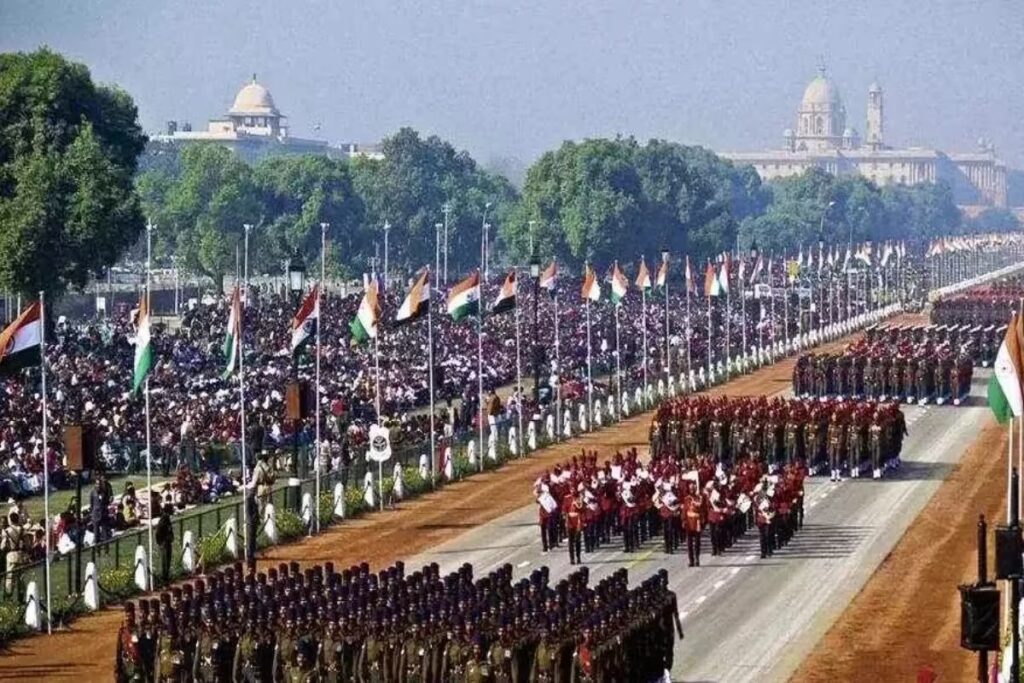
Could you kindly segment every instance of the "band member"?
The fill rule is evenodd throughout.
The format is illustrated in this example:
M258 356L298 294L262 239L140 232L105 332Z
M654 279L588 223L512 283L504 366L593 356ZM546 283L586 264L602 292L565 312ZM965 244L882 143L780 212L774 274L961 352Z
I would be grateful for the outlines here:
M701 536L703 525L703 497L698 489L694 487L683 505L683 523L686 535L689 566L700 566Z
M565 513L565 520L570 560L570 564L582 564L582 538L584 527L584 517L586 513L582 492L578 492L575 496L571 494L566 496Z

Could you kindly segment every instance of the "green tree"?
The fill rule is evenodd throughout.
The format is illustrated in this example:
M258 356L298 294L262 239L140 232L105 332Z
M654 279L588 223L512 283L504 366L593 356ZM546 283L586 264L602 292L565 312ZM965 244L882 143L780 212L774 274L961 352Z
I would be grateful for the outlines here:
M967 226L970 232L1005 232L1018 231L1022 228L1020 221L1013 211L1003 208L988 208L969 221Z
M70 287L83 287L91 276L114 262L135 242L144 225L143 213L132 183L138 156L147 142L138 123L136 107L129 96L118 89L95 84L86 66L68 61L45 48L34 53L0 54L0 254L0 288L30 296L41 290L57 296Z

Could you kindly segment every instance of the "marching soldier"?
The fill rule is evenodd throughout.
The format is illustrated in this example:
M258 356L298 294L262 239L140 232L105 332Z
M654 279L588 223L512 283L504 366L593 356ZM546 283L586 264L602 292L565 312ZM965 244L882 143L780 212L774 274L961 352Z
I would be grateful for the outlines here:
M686 499L683 506L683 524L686 536L689 567L700 566L701 538L703 523L703 499L699 490L695 486Z
M136 620L135 607L133 603L127 603L124 608L124 620L119 630L117 642L117 651L115 661L115 680L119 683L140 683L148 679L146 668L141 650L139 646L140 638L140 630Z
M582 492L575 495L567 495L563 506L566 511L565 520L570 560L570 565L582 564L582 537L584 525L585 507Z

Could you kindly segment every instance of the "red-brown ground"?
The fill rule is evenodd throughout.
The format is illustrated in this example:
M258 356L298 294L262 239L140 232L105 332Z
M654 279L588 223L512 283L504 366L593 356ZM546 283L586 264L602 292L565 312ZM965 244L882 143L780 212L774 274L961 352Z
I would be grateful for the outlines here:
M501 469L447 486L442 490L402 504L398 510L347 522L301 543L270 549L260 557L263 565L292 560L314 563L330 560L340 567L364 561L379 567L416 554L533 502L531 485L542 472L586 448L604 454L630 446L646 445L650 413L633 417L616 426L544 450L528 459L511 462ZM115 607L76 621L68 631L16 641L0 662L0 680L43 678L47 680L108 681L112 678L116 633L122 615ZM789 387L794 360L787 360L715 388L711 393L738 395L775 394ZM900 322L920 322L920 317L905 316ZM829 348L839 348L843 343L833 343Z

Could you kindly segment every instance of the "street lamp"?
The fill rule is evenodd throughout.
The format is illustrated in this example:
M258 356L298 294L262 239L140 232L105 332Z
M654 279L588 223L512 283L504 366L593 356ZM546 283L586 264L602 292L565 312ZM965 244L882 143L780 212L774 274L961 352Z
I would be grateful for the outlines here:
M388 239L389 231L391 227L389 222L385 221L383 228L384 234L384 270L383 275L385 288L389 287L389 274L388 270L389 262L389 241Z
M533 315L532 348L534 383L534 394L535 410L539 410L540 402L539 384L540 370L538 336L538 312L540 265L535 250L532 251L530 265L530 273L533 283Z
M298 295L303 291L305 280L305 266L300 254L296 251L288 262L287 269L287 273L290 292L294 295Z
M441 269L441 260L440 256L441 252L441 237L444 224L438 221L435 225L435 269L432 276L436 282Z

